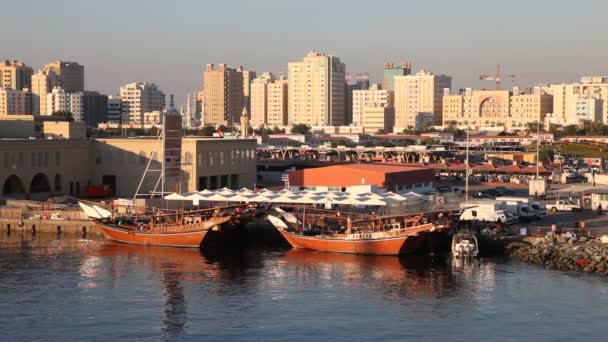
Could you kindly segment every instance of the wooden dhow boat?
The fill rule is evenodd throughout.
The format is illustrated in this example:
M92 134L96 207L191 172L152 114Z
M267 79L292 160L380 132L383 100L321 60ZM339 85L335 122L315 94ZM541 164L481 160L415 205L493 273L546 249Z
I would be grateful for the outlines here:
M374 215L354 214L309 208L305 208L298 212L286 211L281 208L276 208L276 215L268 214L268 219L292 247L317 251L343 253L381 255L396 255L410 253L417 251L424 246L427 239L431 234L444 232L451 229L452 212L448 211L440 211L410 215L398 215L377 217Z
M115 217L108 211L96 205L88 205L79 201L80 208L91 218L107 240L133 244L196 248L200 247L208 232L212 230L219 230L225 225L230 226L240 219L242 213L248 209L246 205L236 205L216 208L197 210L158 215L129 217L130 216Z

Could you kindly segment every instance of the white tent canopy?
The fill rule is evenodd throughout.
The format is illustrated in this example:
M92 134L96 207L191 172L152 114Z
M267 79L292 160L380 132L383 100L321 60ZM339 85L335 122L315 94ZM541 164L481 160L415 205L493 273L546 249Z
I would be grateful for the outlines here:
M375 193L353 193L337 192L315 191L304 191L294 192L287 190L283 190L276 192L266 189L256 192L244 188L236 191L225 188L215 191L203 190L198 192L194 192L181 194L173 193L164 198L168 200L190 200L214 202L237 202L282 203L305 204L328 204L351 205L386 206L411 201L415 202L423 200L422 196L416 193L412 192L402 195L391 192L383 193L379 194Z

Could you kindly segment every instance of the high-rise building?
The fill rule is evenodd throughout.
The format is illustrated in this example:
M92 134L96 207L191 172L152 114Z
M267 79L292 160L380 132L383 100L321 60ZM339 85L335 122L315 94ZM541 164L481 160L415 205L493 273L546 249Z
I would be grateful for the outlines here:
M422 70L415 75L399 76L395 76L394 92L395 124L394 132L400 132L408 128L420 129L422 126L432 124L442 124L442 119L443 97L444 89L451 87L451 76L437 75Z
M119 95L122 100L122 113L128 117L128 122L135 124L144 124L144 113L157 111L162 112L165 106L165 94L153 83L145 83L130 83L123 86L120 89Z
M367 73L361 73L356 75L356 79L353 81L351 78L350 74L346 73L346 102L345 107L346 113L345 120L345 124L354 124L353 111L353 92L356 90L368 90L370 86L369 77ZM358 122L360 122L360 118L359 116Z
M359 127L362 123L362 115L365 108L370 107L384 107L389 106L388 97L388 90L383 90L379 84L374 84L367 90L353 90L352 113L353 113L352 120L352 124Z
M194 117L196 117L198 121L198 126L199 126L205 122L204 118L205 116L205 109L204 102L205 104L204 95L204 91L198 91L195 93L194 104Z
M411 62L403 62L398 66L397 66L391 62L384 63L384 76L383 80L382 89L388 90L390 91L394 91L394 76L406 76L411 74L411 70L412 64Z
M31 77L33 73L33 69L29 67L22 62L14 60L14 61L5 60L0 63L0 88L8 88L13 89L22 90L26 88L31 88Z
M250 104L250 122L253 127L258 127L267 124L268 120L268 84L273 81L275 77L272 73L265 72L257 78L251 83Z
M88 127L97 127L99 123L108 122L108 96L99 93L95 91L82 91L83 97L83 120Z
M107 118L108 122L115 123L123 123L123 118L124 120L122 109L122 100L119 96L113 95L109 95L107 101Z
M511 92L507 90L474 90L470 88L466 88L458 94L451 95L446 91L443 98L443 125L455 124L459 126L465 126L473 128L503 126L508 130L518 130L525 129L527 123L540 122L544 121L546 113L551 112L552 102L552 97L538 89L528 93L521 93L517 87Z
M268 84L267 111L267 125L272 126L283 126L287 125L288 117L288 81L283 75L281 77Z
M346 102L345 66L337 57L312 51L307 54L301 62L288 62L288 101L289 105L288 120L290 124L305 124L313 126L337 126L345 124L346 118L346 112L345 108Z
M62 88L58 87L54 87L52 91L47 94L46 103L47 101L46 108L47 112L43 115L51 115L56 112L63 111L71 112L74 121L79 122L83 121L84 111L84 95L82 92L72 93L68 93Z
M204 76L204 123L207 125L232 125L239 122L243 106L243 73L236 69L228 68L226 64L220 64L217 69L211 64L207 64Z
M576 114L576 103L581 99L597 99L601 101L597 104L601 106L601 120L604 124L608 124L608 105L606 105L608 98L608 76L595 76L591 77L581 77L580 82L565 84L554 84L542 88L553 96L553 112L551 116L553 123L564 125L579 124L579 119Z
M251 125L258 128L260 125L277 126L284 126L287 122L287 108L288 102L287 91L288 87L287 80L283 77L276 79L274 75L270 73L264 73L252 82L251 91Z
M49 63L44 66L44 71L53 72L57 75L59 84L67 93L71 93L80 91L84 91L85 87L84 76L84 66L72 61L54 61L56 62Z
M238 69L237 70L242 73L243 79L243 104L247 109L248 113L251 113L250 108L250 101L251 83L256 77L256 73L255 71L251 71L245 70L240 66L236 68Z
M31 80L32 102L33 114L38 115L48 115L47 104L47 96L52 90L54 88L59 86L59 80L54 71L50 71L39 70L38 72L32 75Z
M21 115L32 114L31 95L30 91L26 91L10 88L0 88L0 116L9 115Z

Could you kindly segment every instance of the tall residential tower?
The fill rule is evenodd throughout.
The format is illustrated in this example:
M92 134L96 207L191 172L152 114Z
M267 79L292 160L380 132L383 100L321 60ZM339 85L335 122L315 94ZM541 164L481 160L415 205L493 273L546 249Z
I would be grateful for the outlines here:
M242 70L229 68L226 64L219 64L218 68L214 68L214 64L207 64L204 74L204 125L232 125L239 122L243 107L243 98L244 83Z
M345 65L336 57L322 53L314 52L309 52L301 62L288 62L288 120L290 124L305 124L315 126L337 126L345 124L346 114L345 106L346 102Z

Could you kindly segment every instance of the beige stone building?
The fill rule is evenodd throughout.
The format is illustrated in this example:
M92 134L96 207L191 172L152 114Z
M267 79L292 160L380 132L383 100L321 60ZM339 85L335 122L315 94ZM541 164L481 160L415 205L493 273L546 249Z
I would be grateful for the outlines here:
M437 75L423 70L414 75L398 76L394 76L394 91L395 125L394 132L398 133L407 128L419 128L426 124L441 124L443 113L443 94L445 89L451 88L451 76Z
M33 73L33 69L22 62L18 61L13 61L5 60L0 63L0 88L7 88L21 90L28 88L31 88L31 77Z
M274 80L274 74L266 72L262 74L251 83L250 106L250 124L254 127L258 127L267 124L268 120L268 84Z
M120 87L119 95L122 101L122 113L128 117L130 123L142 125L145 122L144 113L148 113L157 111L160 112L164 110L165 104L165 94L153 83L145 83L130 83Z
M32 110L35 115L47 115L47 96L52 90L54 88L60 85L58 76L52 71L40 70L31 76L32 95Z
M268 107L267 124L270 126L283 126L287 125L288 119L288 80L283 76L268 84Z
M244 104L243 89L244 82L242 70L229 68L226 64L219 64L218 68L214 68L214 64L207 64L204 74L204 125L232 125L238 123Z
M308 53L301 62L288 62L288 124L305 124L313 126L337 126L345 124L346 116L346 94L345 65L337 57L312 51Z
M42 124L43 137L47 139L86 139L86 124L77 122L57 121L43 121Z
M68 93L83 91L85 90L84 71L84 66L72 61L54 61L56 62L49 63L44 66L44 70L48 72L52 72L56 74L58 78L60 86Z
M236 70L242 73L243 79L243 106L246 107L248 112L250 112L251 90L251 84L254 79L256 79L256 72L243 69L240 65Z
M285 126L287 122L288 90L288 81L283 77L276 79L272 73L264 73L252 82L251 91L251 120L250 122L253 127L259 127L260 125L277 126Z
M362 113L360 126L362 126L365 133L389 133L392 131L394 124L394 108L389 106L373 106L371 107L365 107Z
M450 95L447 91L443 99L443 126L453 123L459 126L478 127L488 127L503 126L509 130L518 130L525 129L527 123L544 121L545 114L551 112L552 102L552 97L538 89L531 94L521 94L516 87L513 93L507 90L474 90L468 88L459 94Z
M156 152L156 138L109 138L107 139L0 139L0 186L2 186L2 197L11 197L41 199L51 194L63 194L77 196L82 196L87 185L106 184L113 188L116 196L132 197L150 159L152 169L159 170L163 156L162 149ZM181 175L178 190L189 191L208 189L252 187L256 179L255 140L183 137L181 143ZM140 193L148 193L153 190L157 182L159 173L150 172L144 179Z
M29 91L24 91L12 88L0 88L0 116L7 115L19 115L32 114L32 95Z
M354 126L358 126L362 124L362 117L364 110L368 107L385 107L389 105L389 90L383 90L379 84L372 84L370 88L366 90L354 90L353 93L352 123Z

